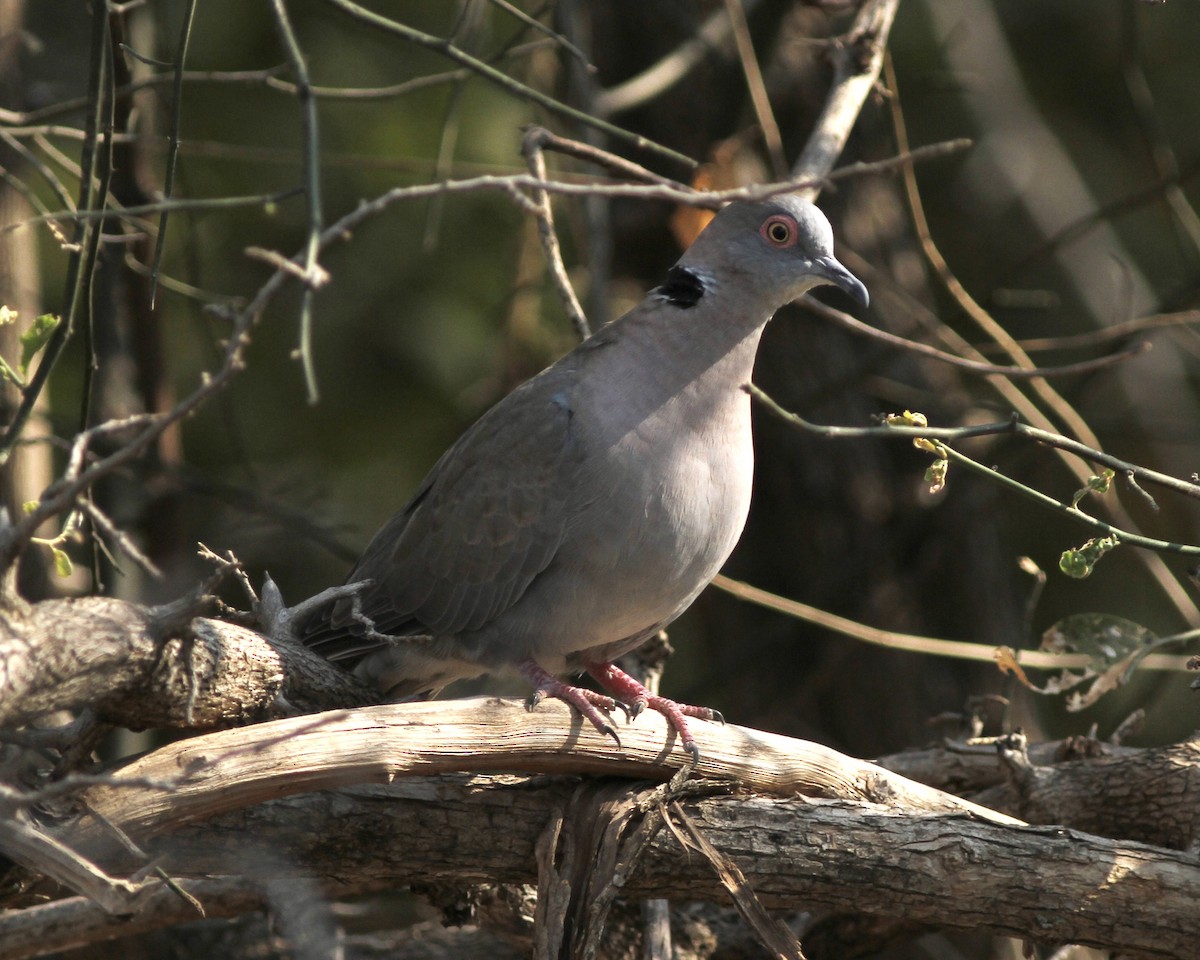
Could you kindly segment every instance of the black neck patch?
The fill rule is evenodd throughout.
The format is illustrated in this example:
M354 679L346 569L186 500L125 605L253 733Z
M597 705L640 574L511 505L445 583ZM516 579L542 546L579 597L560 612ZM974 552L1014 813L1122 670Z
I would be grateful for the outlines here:
M707 290L700 276L686 268L676 265L669 270L665 282L658 287L655 292L669 303L682 309L694 307L701 299Z

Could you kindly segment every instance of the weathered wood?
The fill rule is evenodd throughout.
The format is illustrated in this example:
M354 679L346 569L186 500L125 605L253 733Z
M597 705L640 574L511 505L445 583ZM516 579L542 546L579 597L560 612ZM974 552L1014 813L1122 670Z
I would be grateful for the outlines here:
M1188 854L1110 840L1060 828L993 823L964 814L902 815L868 802L737 795L681 802L680 809L715 847L736 863L761 901L771 909L821 909L897 918L938 927L979 928L1050 942L1081 942L1144 957L1189 957L1200 934L1200 918L1188 908L1200 894L1200 860ZM588 793L613 787L613 781L536 776L459 776L406 779L391 784L295 796L229 812L204 823L195 822L147 841L148 851L175 876L239 873L253 878L308 877L351 891L365 884L536 883L536 844L554 811L590 810ZM677 830L660 830L635 864L618 861L624 898L663 897L678 901L725 899L724 887L705 859L680 844ZM574 856L595 863L594 850L580 849Z
M977 927L1053 942L1083 942L1145 957L1185 956L1200 936L1200 921L1188 907L1200 896L1200 860L1188 854L1093 836L1062 828L1029 826L813 744L731 726L701 724L696 731L704 754L699 771L723 796L657 800L645 780L664 782L686 758L656 714L622 727L621 749L554 702L528 712L518 701L483 699L374 707L283 720L200 736L161 748L113 772L111 782L83 791L84 812L53 825L55 838L92 857L115 876L142 866L103 821L117 825L174 877L233 875L260 881L303 877L345 892L382 885L537 884L540 842L552 818L563 818L559 844L572 843L577 864L609 863L613 876L596 878L602 890L618 884L622 898L725 899L727 893L708 861L682 842L684 817L739 870L762 902L773 909L847 911L936 926ZM624 843L652 809L668 821L648 842ZM603 819L619 806L622 818L606 829Z
M274 640L235 624L197 617L185 625L168 622L156 615L157 609L101 596L47 601L0 610L0 727L15 727L52 711L90 708L102 720L133 729L160 727L200 729L235 726L301 711L375 702L378 697L347 673L298 644Z
M170 782L171 789L99 785L82 797L89 809L140 838L176 829L183 824L282 796L354 784L387 783L399 777L440 773L509 771L616 776L656 781L666 780L688 759L662 716L651 711L620 727L621 746L603 736L560 701L546 701L530 712L520 701L491 698L384 705L291 718L203 735L171 744L116 770L114 779ZM737 726L697 723L696 735L703 755L694 775L727 780L761 792L839 797L887 803L893 809L917 812L958 812L1009 823L1018 821L817 744ZM76 842L107 834L86 819L71 828Z

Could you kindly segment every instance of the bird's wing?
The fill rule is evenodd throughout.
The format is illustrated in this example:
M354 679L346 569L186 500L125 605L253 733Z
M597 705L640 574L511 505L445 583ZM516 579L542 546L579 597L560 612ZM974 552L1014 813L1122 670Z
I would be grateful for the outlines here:
M483 626L515 602L554 556L562 542L579 444L572 433L571 390L573 370L558 366L529 381L486 413L438 461L409 503L379 531L347 581L373 580L361 596L361 611L382 634L451 636ZM336 606L326 627L355 630L350 600ZM352 653L363 653L360 643Z

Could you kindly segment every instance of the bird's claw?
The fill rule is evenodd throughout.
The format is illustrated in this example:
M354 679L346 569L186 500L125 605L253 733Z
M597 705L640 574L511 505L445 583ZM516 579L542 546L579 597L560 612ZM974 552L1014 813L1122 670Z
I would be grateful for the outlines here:
M534 691L526 702L527 709L531 710L547 697L551 697L562 700L572 707L602 735L611 736L617 746L622 747L616 728L605 715L619 708L626 714L627 721L636 715L627 704L610 696L567 684L555 678L534 662L528 661L521 665L523 671L535 685Z

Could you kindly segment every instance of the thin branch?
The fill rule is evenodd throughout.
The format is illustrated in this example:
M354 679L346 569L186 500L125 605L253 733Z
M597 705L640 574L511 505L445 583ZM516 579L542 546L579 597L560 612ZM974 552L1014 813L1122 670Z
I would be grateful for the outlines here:
M782 137L770 103L761 69L753 44L745 11L741 0L725 0L725 8L731 27L749 94L771 163L772 174L777 180L787 176L787 167L783 151Z
M982 464L944 444L944 440L1007 432L1020 432L1020 424L1015 420L1002 426L998 424L987 424L975 427L936 429L924 427L896 427L888 426L869 428L828 427L817 425L783 409L755 385L749 383L745 388L750 395L778 418L806 432L828 438L886 436L889 431L895 431L896 437L937 440L938 453L1022 495L1107 535L1117 535L1121 543L1155 551L1200 557L1200 546L1196 546L1151 538L1122 529L1084 513L1073 503L1058 500ZM1197 494L1183 487L1196 487L1157 473L1156 477L1169 481L1173 487L1193 497ZM1049 435L1040 430L1042 443Z
M534 189L533 197L539 234L553 282L579 340L584 341L591 333L587 318L575 292L562 259L561 251L554 225L552 207L548 192L543 189ZM546 165L542 148L546 141L544 136L546 132L542 127L532 127L526 133L522 142L522 150L533 176L540 180L546 180Z
M1070 453L1090 463L1102 465L1135 480L1156 484L1193 499L1200 499L1200 483L1171 476L1116 457L1106 452L1089 447L1073 439L1025 423L1015 415L1008 420L962 427L909 427L891 426L857 427L818 425L782 408L770 397L754 384L747 384L746 391L776 416L809 433L832 439L886 438L891 437L957 440L983 436L1009 434L1027 438L1050 447Z
M107 912L114 914L135 912L141 900L158 882L134 882L111 876L73 849L34 825L6 817L0 820L0 850L10 859L35 873L50 877L74 892L84 894Z
M986 466L950 447L941 446L940 450L944 452L951 461L1002 485L1043 506L1062 513L1100 533L1117 537L1122 545L1134 546L1162 553L1172 553L1189 557L1200 557L1200 546L1186 544L1152 538L1120 528L1091 516L1069 502L1056 499Z
M784 597L719 574L711 583L714 587L740 599L853 639L892 650L984 663L996 663L998 645L945 639L886 630L836 615L817 607ZM1094 658L1090 654L1076 653L1058 653L1029 649L1014 650L1014 659L1024 668L1052 671L1079 670L1093 665ZM1138 662L1139 668L1159 671L1187 673L1189 656L1151 653ZM1178 639L1182 642L1185 638L1182 634Z
M74 209L75 202L66 187L55 173L39 156L6 130L0 128L0 139L11 149L17 153L40 174L58 199L61 206L68 209ZM43 205L38 209L46 209Z
M91 497L82 497L78 502L81 508L95 526L110 538L118 549L126 555L153 579L161 581L165 578L162 570L147 556L141 551L128 535L115 525L111 519L98 507Z
M1152 347L1148 341L1140 341L1112 354L1070 364L1032 369L1017 366L997 365L962 357L929 345L907 339L863 322L851 315L823 303L806 294L802 299L807 308L849 330L910 352L930 357L939 361L982 375L995 375L1016 378L1065 376L1093 372L1134 358L1148 351Z
M541 147L589 162L608 170L617 176L626 179L676 188L680 186L678 182L658 174L639 164L590 144L562 137L543 127L530 127L530 136L536 129L536 137ZM563 176L563 171L556 171L556 176Z
M685 41L664 57L640 73L598 94L595 99L594 107L598 115L607 117L639 107L663 94L684 78L711 52L724 47L732 28L731 20L722 8L709 15L694 36ZM761 0L744 0L743 9L748 16Z
M126 219L170 211L202 211L225 210L257 206L269 209L279 203L299 195L303 192L302 188L293 188L286 191L270 194L208 198L165 200L111 209L94 209L62 210L26 219L3 228L3 232L14 230L22 226L33 225L52 220L69 220L84 223L92 221L118 217Z
M493 5L532 29L543 34L553 42L556 48L560 48L576 59L588 70L593 72L597 69L588 59L584 52L560 33L554 30L505 0L487 0Z
M173 72L173 87L170 126L168 133L168 151L164 180L163 197L170 200L173 191L180 140L179 135L181 124L184 77L184 70L197 0L188 0L184 13ZM169 212L165 210L160 215L159 228L151 265L150 308L154 308L158 285L158 276L164 250Z
M356 20L436 52L470 69L518 98L533 102L559 115L601 131L634 147L656 153L691 170L697 166L697 162L686 156L599 118L577 110L537 90L523 84L486 63L466 53L447 40L423 32L373 12L349 0L328 0L329 3Z
M94 231L84 222L78 222L75 237L76 249L71 252L67 272L64 316L47 343L36 370L21 395L18 406L0 441L0 467L7 462L33 411L34 407L67 343L82 304L89 281L85 264L91 259L84 248L95 244ZM89 101L95 107L88 114L83 161L84 175L81 179L78 208L89 211L94 201L92 171L100 154L99 132L101 121L102 88L107 74L106 63L109 34L106 3L96 0L93 6L88 89ZM0 572L7 572L8 565L0 565ZM102 207L106 193L99 196Z
M1047 350L1074 349L1092 346L1114 340L1118 340L1136 333L1144 333L1152 330L1200 324L1200 310L1183 310L1176 312L1150 315L1119 322L1084 333L1051 337L1024 339L1018 341L1022 349L1028 352ZM981 350L997 349L995 344L980 345Z
M312 321L313 301L319 275L318 257L323 219L320 183L319 140L316 102L312 95L307 67L282 0L272 0L276 26L295 79L302 112L302 131L304 146L304 174L307 220L307 233L303 257L304 285L300 315L299 357L304 376L308 401L314 405L319 398L312 352Z
M1060 227L1007 267L1002 276L1009 276L1019 272L1030 264L1040 262L1055 250L1073 243L1101 224L1120 215L1160 201L1166 189L1187 186L1200 175L1200 160L1195 160L1184 166L1176 176L1161 178L1111 201L1098 205L1088 213Z

